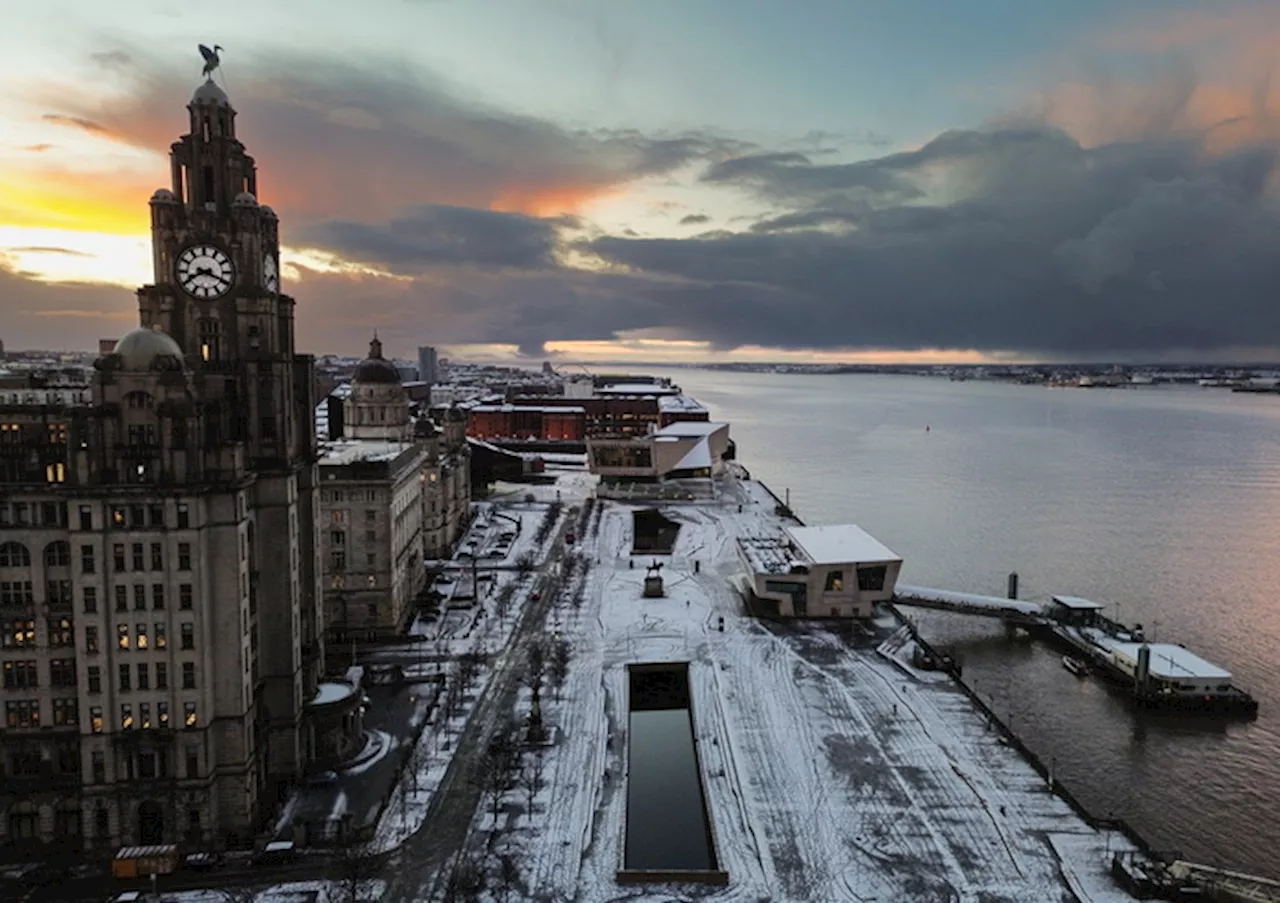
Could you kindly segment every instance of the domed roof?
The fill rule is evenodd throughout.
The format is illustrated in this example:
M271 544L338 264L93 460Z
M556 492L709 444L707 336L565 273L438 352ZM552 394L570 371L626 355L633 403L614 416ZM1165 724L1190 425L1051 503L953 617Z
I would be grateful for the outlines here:
M278 218L273 208L268 205L262 204L260 208L263 215L269 218L276 219Z
M438 430L432 421L426 417L422 417L415 422L414 427L414 437L427 439L432 438L438 435Z
M233 201L233 206L244 206L251 207L258 206L258 202L255 196L251 192L243 191L236 195Z
M183 359L183 351L174 339L157 328L139 327L129 332L118 341L113 353L119 357L121 370L139 372L149 371L157 358L166 357L176 358L180 364Z
M382 344L375 334L370 344L369 356L356 367L353 376L353 382L359 384L401 384L401 377L398 370L382 356Z
M151 197L150 202L154 204L157 203L177 203L177 198L171 190L164 188L160 188L155 191Z
M230 106L229 98L223 89L212 80L208 79L196 89L191 100L191 104L212 104Z

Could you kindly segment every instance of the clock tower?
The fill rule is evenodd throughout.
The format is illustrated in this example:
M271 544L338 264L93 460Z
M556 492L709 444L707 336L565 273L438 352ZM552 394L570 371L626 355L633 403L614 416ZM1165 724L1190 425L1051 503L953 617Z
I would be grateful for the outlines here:
M154 282L137 290L141 325L171 336L181 350L199 426L202 481L235 486L246 504L229 509L231 518L242 520L246 539L235 553L249 563L240 618L252 686L218 718L250 718L250 750L263 771L261 783L285 787L303 772L311 745L305 713L322 670L322 599L317 552L317 466L314 421L314 360L295 351L294 299L280 291L279 222L274 210L258 201L257 165L236 135L236 112L224 90L210 78L196 89L187 107L189 128L170 148L170 187L157 190L150 199Z

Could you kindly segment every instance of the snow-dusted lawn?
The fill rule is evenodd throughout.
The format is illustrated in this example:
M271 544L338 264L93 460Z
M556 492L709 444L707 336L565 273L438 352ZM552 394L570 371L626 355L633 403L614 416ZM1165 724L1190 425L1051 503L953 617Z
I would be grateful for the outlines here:
M641 505L606 502L597 537L579 539L579 548L591 561L583 607L558 609L558 629L574 643L574 663L559 705L544 691L546 721L561 728L559 742L546 753L545 786L526 813L524 788L513 788L494 851L516 854L522 898L575 900L579 903L692 895L722 900L1041 901L1081 900L1105 903L1127 899L1105 875L1104 837L1081 822L1016 753L1002 744L958 689L934 674L924 679L900 659L905 649L852 648L821 626L770 627L743 616L729 579L739 574L732 540L741 533L759 534L775 503L757 483L724 487L717 501L661 506L667 516L683 523L679 540L664 569L667 598L642 600L641 585L650 556L638 556L630 569L631 512ZM702 770L721 863L731 880L724 889L618 888L614 876L621 863L626 800L621 766L626 740L626 666L629 662L689 661ZM493 817L486 808L476 814L476 831L488 832Z

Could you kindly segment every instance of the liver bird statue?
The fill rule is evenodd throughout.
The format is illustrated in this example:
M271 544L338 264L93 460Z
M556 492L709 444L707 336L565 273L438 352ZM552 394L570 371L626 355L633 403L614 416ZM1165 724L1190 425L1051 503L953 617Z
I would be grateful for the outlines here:
M199 44L198 48L205 62L202 74L206 77L210 77L213 72L220 67L220 63L219 52L224 49L219 45L215 45L211 50L207 45Z

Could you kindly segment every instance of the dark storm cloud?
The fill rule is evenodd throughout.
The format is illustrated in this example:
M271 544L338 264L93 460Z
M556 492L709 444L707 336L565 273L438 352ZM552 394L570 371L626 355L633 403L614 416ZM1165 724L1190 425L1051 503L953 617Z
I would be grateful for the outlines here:
M414 273L433 266L471 266L505 268L546 268L555 266L554 253L558 243L558 222L516 214L507 214L472 208L435 205L414 209L383 224L373 225L348 220L328 222L300 229L296 239L305 245L334 253L349 261L377 265L399 273Z
M1197 140L1151 140L1085 149L1063 134L1045 129L946 133L920 149L850 165L817 166L795 154L746 157L711 167L712 179L744 182L793 207L793 211L761 222L750 232L679 240L597 239L592 248L604 258L639 273L686 281L685 294L700 301L672 308L664 325L678 326L684 335L727 345L756 344L809 348L957 348L1065 355L1156 352L1169 348L1200 350L1273 342L1280 329L1280 209L1265 187L1277 171L1275 149L1260 146L1213 159ZM813 198L835 194L851 202L841 209L812 206ZM849 188L871 194L854 205ZM889 202L906 196L921 198L915 203Z

